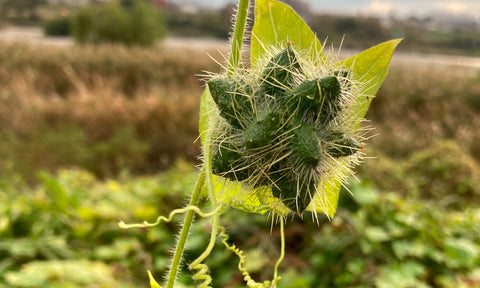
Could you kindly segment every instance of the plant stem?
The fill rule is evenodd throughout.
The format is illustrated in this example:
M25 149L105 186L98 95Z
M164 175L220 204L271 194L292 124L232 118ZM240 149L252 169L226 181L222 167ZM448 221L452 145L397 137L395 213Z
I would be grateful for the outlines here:
M178 270L184 249L187 237L188 237L190 227L193 221L194 211L190 210L186 214L184 222L182 228L181 232L174 255L170 269L169 274L167 285L166 288L173 288L177 276ZM202 169L198 179L189 204L193 206L197 205L199 199L200 193L205 181L205 169Z
M278 268L283 260L284 259L285 251L285 243L284 224L284 219L281 215L280 217L280 227L281 247L281 253L275 265L274 272L273 287L276 287L277 284L280 279L280 278L278 275Z
M238 67L243 40L249 4L249 0L239 0L239 4L236 19L229 62L228 74L232 76L234 68ZM211 174L211 161L210 157L211 153L211 135L206 137L204 145L203 146L205 161L203 168L198 180L190 201L190 205L194 206L197 205L199 198L201 189L204 184L206 178L208 192L212 202L213 207L216 201L213 189ZM185 219L173 258L166 288L174 288L175 281L177 276L178 270L185 245L193 219L194 211L188 211L185 217ZM216 221L214 218L214 227L218 225L218 215ZM216 227L213 228L212 234L216 237Z
M217 212L217 214L213 216L212 223L212 230L210 239L209 243L207 247L201 255L190 264L190 267L195 270L195 266L202 263L210 254L214 247L217 233L219 225L219 218L220 216Z
M228 75L232 75L234 69L238 67L240 58L241 46L242 48L244 34L248 12L249 6L249 0L240 0L239 2L234 29L234 33L232 39L231 53L229 59L229 64Z

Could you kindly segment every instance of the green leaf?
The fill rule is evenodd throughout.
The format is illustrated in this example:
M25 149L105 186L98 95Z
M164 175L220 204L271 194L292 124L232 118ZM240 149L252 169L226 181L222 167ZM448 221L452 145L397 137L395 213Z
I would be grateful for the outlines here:
M426 267L419 263L415 261L406 261L408 262L394 263L380 268L380 274L376 280L376 287L381 288L407 288L412 287L425 288L429 287L420 280L418 279L426 273Z
M54 202L56 207L61 211L66 211L69 206L69 201L68 196L66 192L62 186L60 182L51 175L45 172L40 172L38 175L39 179L41 180L46 193Z
M480 255L480 250L476 244L467 239L457 239L453 238L447 240L445 244L445 254L447 257L446 266L453 268L471 268L475 267L475 263L478 259Z
M397 39L385 42L364 51L343 61L336 63L340 67L350 67L352 74L352 80L360 81L366 85L361 92L363 97L358 97L355 110L359 119L364 117L370 105L370 97L375 95L386 77L392 56L395 49L402 39ZM324 194L319 197L317 193L314 199L315 207L315 211L321 211L328 216L333 217L335 213L337 206L341 183L338 182L325 184L323 188Z
M293 43L295 50L307 52L307 55L313 59L321 54L322 47L315 35L309 27L293 9L287 5L277 1L271 0L255 0L255 23L252 30L251 49L251 62L253 67L256 67L257 59L262 58L266 53L266 48L273 46L278 47L285 47L288 40Z
M383 242L391 239L388 233L383 228L375 226L371 226L373 227L367 227L365 230L365 236L370 240L374 242Z
M113 269L103 262L83 260L46 260L42 261L32 261L25 264L18 271L8 272L4 275L9 287L22 287L26 288L31 287L70 287L74 288L85 287L122 287L122 284L115 278L119 275L115 275Z
M148 274L151 288L162 288L154 278L149 270L148 272L147 270Z
M338 63L346 67L350 67L352 71L352 80L360 81L366 85L361 92L363 97L359 97L357 112L358 117L364 117L370 105L371 101L370 97L374 97L387 75L389 66L394 50L403 39L395 39L380 44Z

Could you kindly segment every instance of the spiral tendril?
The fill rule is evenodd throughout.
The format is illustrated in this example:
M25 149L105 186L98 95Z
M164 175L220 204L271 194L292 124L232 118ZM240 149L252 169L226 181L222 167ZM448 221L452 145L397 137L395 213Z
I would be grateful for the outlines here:
M138 228L144 228L157 226L160 222L171 222L174 216L178 214L182 214L188 211L194 211L198 215L203 218L207 218L217 214L222 208L222 206L218 206L212 211L207 213L203 212L196 206L186 206L186 207L178 209L171 211L168 217L163 216L159 216L156 221L151 223L146 221L142 223L127 224L123 221L118 222L119 227L123 229Z
M197 263L193 264L193 263L188 267L192 270L197 270L197 272L191 277L196 281L201 281L201 283L196 287L201 288L212 288L211 284L212 280L211 276L208 274L209 270L207 265L203 263Z
M189 265L189 270L198 270L192 277L195 281L202 281L197 287L202 288L213 288L209 286L212 281L211 277L208 273L208 266L202 262L210 255L212 251L216 241L217 233L219 226L219 219L220 213L216 213L212 219L212 227L210 240L207 247L202 254Z
M246 258L243 250L239 249L235 244L231 244L231 245L227 242L229 238L224 227L220 225L220 232L219 236L222 238L222 242L227 249L231 251L238 256L239 260L238 268L241 272L248 287L253 288L267 288L271 287L271 281L264 281L263 283L259 283L252 279L249 273L245 267L246 262Z

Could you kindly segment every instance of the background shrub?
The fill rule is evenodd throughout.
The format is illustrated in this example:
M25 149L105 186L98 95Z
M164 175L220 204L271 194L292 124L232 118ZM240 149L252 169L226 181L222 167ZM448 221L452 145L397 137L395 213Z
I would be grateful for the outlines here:
M43 28L47 36L69 36L71 33L71 21L69 17L58 16L47 21L43 24Z
M153 45L156 40L165 36L166 30L162 19L162 15L156 10L154 6L147 4L150 2L142 1L133 1L133 8L129 17L129 30L131 34L129 36L128 43L133 44L137 44L147 46Z
M129 14L123 6L117 1L108 1L100 6L95 16L94 29L92 32L96 41L100 42L121 43L128 43L129 33L131 35L129 19Z
M98 7L88 6L80 8L72 17L72 35L78 43L95 42L122 43L128 45L132 45L151 46L165 35L165 25L160 11L154 6L146 1L137 0L130 3L132 4L122 4L117 1L108 1L102 4Z
M71 35L78 43L83 44L93 41L92 35L94 27L95 11L91 6L84 6L77 9L77 10L71 18Z

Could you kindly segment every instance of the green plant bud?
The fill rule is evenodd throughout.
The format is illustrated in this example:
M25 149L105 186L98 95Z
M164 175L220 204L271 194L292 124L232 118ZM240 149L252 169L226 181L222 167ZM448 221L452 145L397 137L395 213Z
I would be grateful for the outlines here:
M340 132L334 132L328 142L325 143L325 152L331 156L337 158L349 156L355 154L360 148L360 147L356 140Z
M292 87L294 80L294 75L297 74L304 73L298 61L297 56L291 45L286 48L272 58L264 70L261 78L263 90L266 93L270 95L275 96L282 94L288 89Z
M339 82L336 76L328 76L319 80L319 84L320 82L322 102L320 114L320 123L326 125L332 120L333 120L338 113L342 109L339 105L339 97L341 93L341 87Z
M252 107L248 95L250 95L251 89L244 84L236 82L233 78L226 77L214 78L208 81L208 86L213 99L217 106L220 112L220 115L229 123L236 128L242 129L242 122L252 116Z
M282 123L281 118L277 112L266 112L260 120L255 120L250 123L245 130L244 136L245 138L245 145L247 149L251 149L258 148L265 146L273 142L277 136L280 129Z
M240 169L238 167L243 156L240 152L238 147L231 143L223 141L218 144L213 145L212 150L212 172L213 174L227 178L233 181L241 181L246 179L250 176L247 169Z
M289 143L294 156L299 158L301 163L310 168L315 168L319 164L321 156L320 143L314 126L308 123L298 121L294 121L290 126L292 127L293 131L293 136L289 139Z
M310 181L307 183L300 183L295 179L291 179L290 174L285 173L285 175L277 180L275 182L272 186L272 195L277 198L281 200L289 209L301 215L309 205L316 190L316 184L314 180Z

